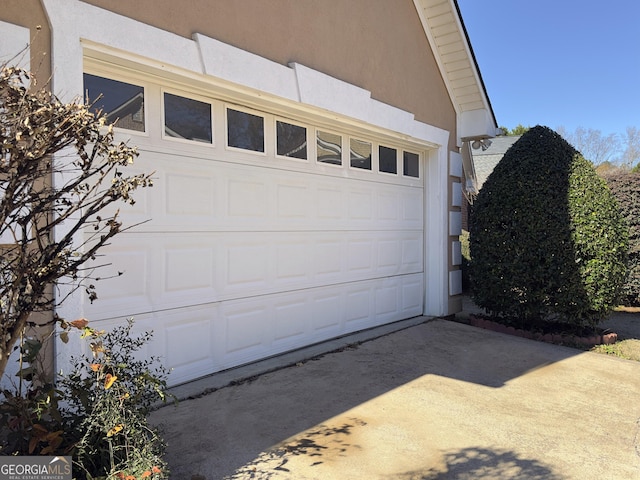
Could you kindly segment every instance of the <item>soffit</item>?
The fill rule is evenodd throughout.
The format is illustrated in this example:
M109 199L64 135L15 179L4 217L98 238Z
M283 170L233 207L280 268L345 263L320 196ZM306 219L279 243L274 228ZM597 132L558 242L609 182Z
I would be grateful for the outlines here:
M432 46L437 61L453 102L458 113L482 109L490 111L495 123L495 118L465 29L455 0L414 0L417 9L427 36Z

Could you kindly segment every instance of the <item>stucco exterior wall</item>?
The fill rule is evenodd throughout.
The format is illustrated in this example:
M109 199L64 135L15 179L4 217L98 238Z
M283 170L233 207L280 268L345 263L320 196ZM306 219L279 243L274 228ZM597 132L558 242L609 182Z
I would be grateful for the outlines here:
M31 40L30 59L31 70L35 75L37 79L37 85L41 87L46 86L51 76L51 37L49 25L43 8L41 4L40 0L10 0L2 2L2 8L0 12L0 20L20 26L29 28Z
M313 0L253 0L212 2L208 0L191 0L187 10L181 2L173 0L138 0L134 2L114 2L110 0L86 0L86 3L101 7L190 39L194 33L200 33L284 65L296 62L370 91L375 99L415 114L417 120L450 131L450 148L455 149L456 115L412 0L325 0L321 2Z

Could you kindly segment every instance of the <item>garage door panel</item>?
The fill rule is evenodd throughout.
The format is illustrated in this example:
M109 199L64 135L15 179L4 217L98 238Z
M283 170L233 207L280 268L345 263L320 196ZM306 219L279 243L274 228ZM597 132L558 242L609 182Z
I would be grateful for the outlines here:
M209 305L205 307L187 308L178 310L159 312L154 315L156 323L164 326L162 342L162 357L165 365L169 365L172 370L170 377L173 383L179 383L188 379L205 375L210 373L214 360L214 341L215 335L214 328L215 324L214 320L217 309L215 305Z
M98 258L96 264L107 265L95 271L106 279L96 283L98 298L96 302L85 304L85 316L97 320L118 316L125 316L199 304L214 301L218 298L219 280L218 249L215 238L196 234L170 234L150 236L142 233L126 233L116 238L113 244L106 246L103 251L104 255ZM107 278L117 274L123 272L117 279Z
M147 239L149 249L157 252L153 257L158 259L151 268L154 281L152 295L154 310L164 310L184 306L197 305L215 300L218 281L217 276L218 248L211 238L194 233L170 234L149 236L141 234L140 239Z
M421 311L422 274L384 278L241 299L159 311L135 316L137 332L154 331L154 336L141 355L159 357L166 368L173 369L168 382L174 385L230 367L243 364L361 329L419 315ZM109 329L124 321L124 317L96 322L96 327Z
M229 219L259 219L263 220L267 219L270 207L269 203L268 187L264 182L259 179L250 179L230 178L227 183L227 195L226 209Z
M230 294L235 291L263 292L269 289L269 279L270 273L269 266L273 245L259 239L262 235L252 235L250 240L246 235L234 241L229 241L234 237L228 238L222 248L226 251L226 280L223 287L223 293Z
M422 180L376 172L376 161L372 171L350 169L347 161L342 167L274 157L273 151L258 155L224 147L224 140L200 149L194 145L183 154L176 154L175 144L163 151L164 139L148 139L134 168L141 172L156 171L154 187L136 192L137 205L121 210L125 224L151 220L117 237L99 262L109 264L112 272L123 270L126 274L116 281L98 283L99 301L85 307L87 317L107 326L130 315L141 319L145 327L157 332L147 352L160 356L167 367L174 370L169 380L172 385L345 334L421 314L424 295L424 204Z
M136 190L133 194L136 204L132 207L119 205L121 217L125 225L145 223L135 228L138 231L167 231L168 229L183 230L185 226L210 224L220 217L219 178L214 169L201 168L202 161L187 157L180 157L178 162L176 155L169 155L155 151L147 151L140 149L140 156L135 163L135 171L129 167L123 172L127 175L142 172L152 174L153 186Z
M362 329L421 314L421 306L419 302L412 308L404 308L401 304L404 298L415 302L415 292L410 289L422 282L421 273L387 279L379 279L277 294L240 300L231 300L220 303L220 315L223 319L226 331L223 355L217 361L218 369L246 363L272 355Z
M423 193L421 189L406 189L402 197L402 203L403 207L401 216L398 220L404 225L421 226L418 228L422 228L424 215L423 208L424 208L422 199Z
M312 308L305 314L312 319L312 329L322 336L336 336L341 333L344 323L344 312L345 296L344 292L326 291L323 288L314 295L312 302Z
M133 204L121 202L116 202L101 210L100 215L104 218L111 216L117 211L120 219L123 220L123 225L136 225L148 221L154 214L153 203L157 196L158 192L153 190L156 187L150 187L140 188L132 192ZM125 175L129 177L137 175L148 175L153 173L154 169L147 169L142 166L138 166L137 162L132 166L128 166L124 169L120 170ZM151 179L157 180L157 175L153 174Z
M294 297L290 299L282 298L276 302L274 309L273 344L274 348L291 348L301 344L309 333L309 320L308 303L305 298L297 298Z
M366 325L372 320L374 308L373 301L373 286L367 282L345 286L346 304L346 320L347 330L356 330L362 328L366 328Z
M403 267L399 273L414 272L421 271L423 267L423 258L422 237L421 235L409 236L407 235L400 238L402 256L398 263Z
M342 234L343 240L336 242L334 234L325 232L299 232L295 233L266 233L256 234L256 238L251 241L239 238L232 242L232 235L221 240L220 246L228 266L227 280L220 285L218 301L247 294L259 295L319 286L329 283L344 283L382 277L392 274L401 275L422 271L421 232L346 232ZM380 242L385 243L385 255L377 256ZM416 247L415 251L406 252L405 249ZM396 259L397 263L392 266L390 258ZM224 254L226 248L230 253Z
M402 296L400 304L401 308L401 315L405 318L422 314L422 309L424 294L424 283L421 275L409 275L402 278L402 287L401 294Z
M310 238L303 236L297 235L298 239L275 244L276 254L275 273L278 281L284 281L303 282L308 283L313 271L308 265L309 254L312 253L312 248L309 242Z
M111 332L114 328L126 325L128 319L132 318L134 322L130 337L132 338L146 334L148 332L152 333L151 341L143 344L138 351L133 353L133 358L143 361L148 359L153 356L160 357L164 362L163 327L156 322L153 314L141 314L134 317L128 316L113 317L109 319L105 320L96 321L92 318L88 319L91 327L100 330ZM68 360L69 357L83 355L87 357L92 357L90 342L85 338L81 338L82 332L77 330L69 331L69 342L66 347L56 352L56 356ZM60 369L68 371L72 363L69 361L62 361L59 365Z
M310 207L313 196L309 185L291 184L285 184L279 183L276 188L277 199L276 212L277 218L295 220L301 220L305 221L310 218L311 212Z
M216 212L215 207L216 201L215 197L216 187L215 179L210 177L204 177L196 171L191 172L171 172L166 175L164 181L164 201L166 202L165 213L167 217L183 216L192 217L192 219L205 218L209 220L214 217Z
M390 190L388 191L378 192L375 198L378 213L377 216L378 220L383 222L387 221L396 222L404 218L402 210L403 203L403 197L411 195L403 191L396 191Z
M361 179L328 177L269 169L265 158L265 168L202 160L197 168L190 161L185 165L171 157L155 152L147 152L149 171L156 171L154 187L136 192L136 199L142 194L145 198L140 205L141 211L134 215L128 207L121 211L126 224L150 220L139 228L145 231L240 231L341 230L371 230L422 229L423 208L421 200L423 189L402 185L365 181Z
M326 235L322 238L319 234L314 240L313 256L307 259L313 264L314 278L319 282L335 282L337 279L342 278L342 274L345 268L340 252L344 251L345 239L339 240Z
M395 238L382 238L377 241L377 264L381 273L388 275L394 275L400 273L402 267L403 243L401 239Z
M348 208L349 220L352 222L356 222L360 223L365 222L372 222L374 219L373 212L374 204L373 187L366 190L361 188L357 190L349 192L348 199Z
M215 269L214 258L214 252L210 247L192 246L187 245L179 248L173 247L165 248L164 269L164 276L163 274L164 285L163 292L168 293L191 292L196 291L200 293L212 293L214 286L214 277L213 273Z
M225 321L225 350L228 356L240 360L253 358L264 350L267 344L266 339L269 333L266 325L270 316L269 307L256 299L248 299L243 301L231 301L221 306L221 314ZM252 355L255 351L259 352Z
M389 322L396 315L399 310L399 306L401 299L401 289L402 287L401 282L391 281L383 281L380 285L376 285L374 293L375 303L375 309L377 324L381 324Z
M101 255L86 265L91 269L95 268L92 274L101 280L92 283L96 286L97 300L92 302L86 301L84 305L84 316L91 320L96 320L145 313L153 310L153 292L158 290L158 286L151 284L158 278L154 276L153 265L157 263L154 249L143 239L127 234L121 234L101 250Z
M128 316L116 319L112 319L94 324L91 321L91 326L100 329L110 331L117 326L126 324L127 319L133 319L134 322L130 337L142 336L148 332L152 332L152 341L142 345L138 351L133 354L134 358L141 361L146 360L152 356L161 356L162 349L157 347L157 341L160 337L159 336L158 326L153 315L149 314L143 314L133 317ZM85 355L91 355L89 343L83 340L85 351Z
M320 183L316 188L316 209L315 216L319 222L326 223L333 223L339 220L343 220L347 217L344 209L346 192L336 185ZM343 221L337 224L342 225Z
M97 283L99 300L86 307L86 315L98 319L183 307L200 304L323 286L329 284L338 284L421 272L423 257L421 245L421 232L356 232L343 232L339 241L332 232L259 233L235 232L164 234L127 233L122 235L107 248L98 262L111 264L102 273L105 277L120 271L125 273L116 280L104 280Z
M358 276L367 275L372 275L374 268L374 246L375 238L371 237L367 238L363 235L357 235L356 238L349 239L347 243L347 254L345 259L346 265L346 274Z

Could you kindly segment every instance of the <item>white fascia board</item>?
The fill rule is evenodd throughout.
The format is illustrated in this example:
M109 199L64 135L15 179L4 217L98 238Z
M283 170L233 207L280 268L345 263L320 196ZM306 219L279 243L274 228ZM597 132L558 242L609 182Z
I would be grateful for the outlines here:
M465 111L458 115L458 145L461 149L463 167L465 179L465 190L470 193L477 194L477 180L473 156L471 152L470 143L475 140L491 138L495 137L498 132L493 120L492 114L486 109L476 109L478 110Z
M16 66L29 72L30 66L30 53L29 49L30 41L30 31L28 28L12 24L4 21L0 21L0 54L0 65L8 63L12 66Z
M485 108L461 112L458 116L458 136L461 142L477 139L490 138L496 137L496 127L494 124L492 116L488 109L483 109Z

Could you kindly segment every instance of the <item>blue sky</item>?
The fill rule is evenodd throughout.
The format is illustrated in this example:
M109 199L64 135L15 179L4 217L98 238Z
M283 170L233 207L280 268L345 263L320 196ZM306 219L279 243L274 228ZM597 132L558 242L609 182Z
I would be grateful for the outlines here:
M614 133L623 134L628 126L640 127L640 11L639 0L477 0L458 0L458 4L499 126L512 128L519 124L527 126L544 125L554 129L562 125L570 132L579 126L599 130L604 134Z

